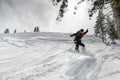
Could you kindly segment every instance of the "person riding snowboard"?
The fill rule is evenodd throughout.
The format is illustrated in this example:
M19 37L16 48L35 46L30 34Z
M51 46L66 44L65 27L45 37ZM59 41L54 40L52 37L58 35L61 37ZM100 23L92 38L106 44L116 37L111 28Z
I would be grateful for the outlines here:
M74 42L76 45L75 50L79 51L79 45L81 45L84 49L85 47L85 46L82 42L81 40L84 35L88 32L88 28L84 33L84 29L81 29L75 33L69 36L71 37L75 36Z

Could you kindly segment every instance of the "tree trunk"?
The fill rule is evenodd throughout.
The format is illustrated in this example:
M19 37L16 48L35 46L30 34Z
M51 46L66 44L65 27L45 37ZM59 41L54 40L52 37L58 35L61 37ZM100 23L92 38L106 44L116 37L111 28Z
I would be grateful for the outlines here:
M120 40L120 8L116 8L118 9L114 9L114 13L115 21L115 27L117 31L119 40Z

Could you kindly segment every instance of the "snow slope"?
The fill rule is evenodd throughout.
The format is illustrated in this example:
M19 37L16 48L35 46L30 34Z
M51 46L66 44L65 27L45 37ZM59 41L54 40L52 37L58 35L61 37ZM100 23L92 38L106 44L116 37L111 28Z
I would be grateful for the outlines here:
M18 34L0 34L0 80L120 80L120 49L119 45L120 46L119 42L115 45L108 46L104 44L97 38L92 35L88 35L83 38L83 41L86 45L86 49L87 50L83 51L80 46L80 51L79 53L73 50L75 46L72 40L74 39L69 37L69 34L55 33L20 33Z

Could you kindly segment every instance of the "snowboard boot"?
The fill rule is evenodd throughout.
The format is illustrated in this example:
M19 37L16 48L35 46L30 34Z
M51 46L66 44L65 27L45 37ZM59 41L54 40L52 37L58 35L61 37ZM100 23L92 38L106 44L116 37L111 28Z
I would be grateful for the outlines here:
M79 52L79 50L76 46L75 50L78 52Z

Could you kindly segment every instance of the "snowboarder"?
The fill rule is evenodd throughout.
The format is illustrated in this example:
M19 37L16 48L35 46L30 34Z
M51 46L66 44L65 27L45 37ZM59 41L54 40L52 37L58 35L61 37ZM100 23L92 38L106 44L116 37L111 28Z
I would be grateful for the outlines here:
M84 35L88 32L88 28L84 33L84 29L81 29L75 33L69 36L71 37L75 36L74 42L76 45L75 50L79 51L79 45L81 45L83 49L84 47L85 49L85 46L82 42L81 40Z

